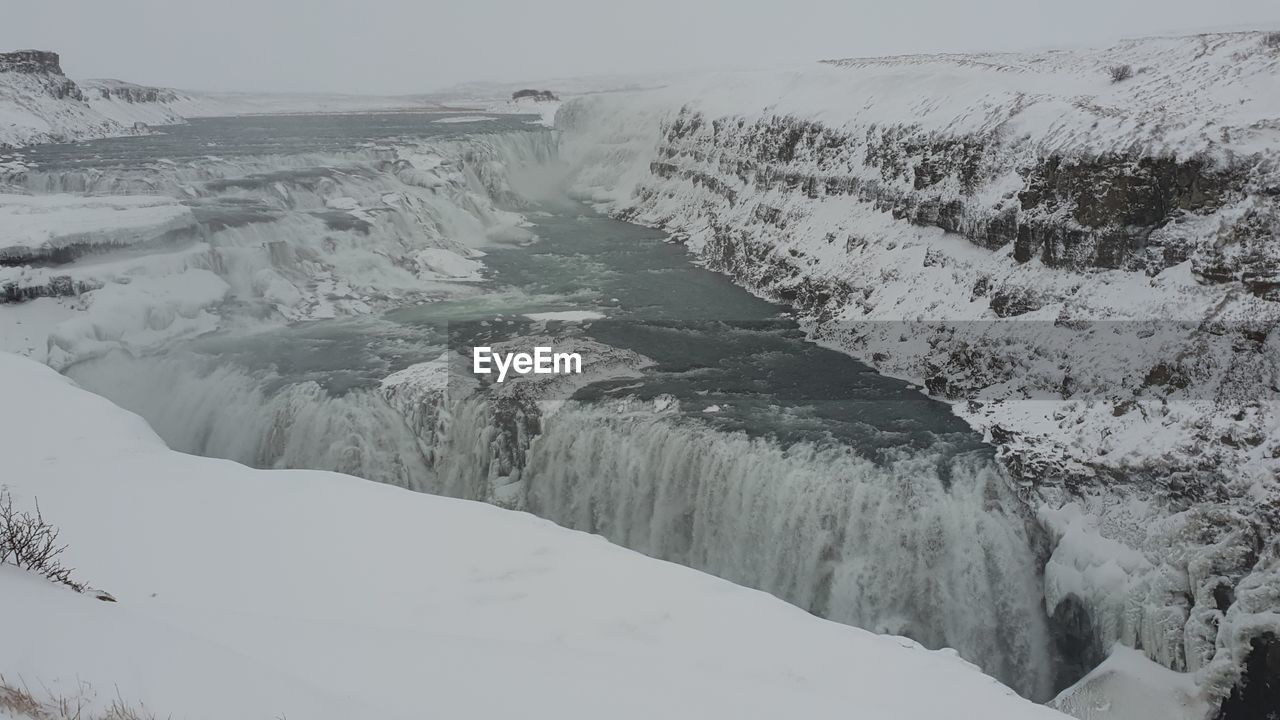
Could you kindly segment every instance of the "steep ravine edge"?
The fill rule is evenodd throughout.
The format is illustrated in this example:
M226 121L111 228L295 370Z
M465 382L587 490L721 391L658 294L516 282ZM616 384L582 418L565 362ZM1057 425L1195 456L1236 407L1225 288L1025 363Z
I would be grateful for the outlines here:
M1272 120L1237 128L1224 116L1211 141L1174 144L1154 130L1135 130L1121 142L1086 133L1070 141L1012 131L1034 104L1022 95L984 97L990 116L980 125L907 117L898 122L866 122L861 111L818 119L788 110L787 98L763 109L738 109L721 95L676 89L651 96L580 99L562 109L556 123L566 133L562 153L577 169L576 192L619 217L665 229L708 265L755 292L789 302L805 315L815 338L950 401L958 413L1000 448L1004 463L1056 546L1046 561L1046 608L1095 664L1115 642L1133 647L1170 669L1192 673L1208 701L1223 704L1221 718L1244 717L1277 682L1268 663L1280 609L1277 394L1280 303L1274 280L1280 267L1280 165ZM1193 78L1215 74L1223 55L1273 81L1277 63L1251 33L1179 39L1199 49L1167 72ZM1107 52L1180 53L1173 40ZM803 96L804 83L789 77L786 92ZM881 70L857 67L856 83ZM820 77L836 95L841 78ZM1089 117L1089 103L1076 97L1077 111ZM1083 52L1076 63L1106 61ZM1014 56L997 73L1027 58Z

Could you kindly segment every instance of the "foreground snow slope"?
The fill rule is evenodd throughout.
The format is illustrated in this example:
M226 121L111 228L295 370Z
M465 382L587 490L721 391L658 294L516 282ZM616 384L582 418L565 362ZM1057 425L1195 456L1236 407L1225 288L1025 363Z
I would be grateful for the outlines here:
M578 194L622 216L668 229L705 262L759 293L787 300L808 316L815 337L953 403L953 409L996 444L1055 546L1044 579L1051 613L1078 618L1079 661L1092 668L1118 640L1173 670L1191 672L1211 696L1222 696L1240 678L1250 653L1266 653L1280 630L1280 579L1275 570L1280 522L1280 250L1280 48L1263 32L1133 40L1099 50L851 59L784 71L722 74L646 93L579 98L564 104L556 118ZM1114 82L1111 70L1128 66L1133 76Z
M59 526L77 577L116 596L118 603L103 602L1 567L0 674L56 695L85 696L101 705L119 696L162 717L408 718L413 717L798 717L854 713L861 718L1053 718L1059 714L1030 704L948 652L929 652L909 641L826 622L771 597L521 514L473 503L416 494L338 474L307 471L261 471L169 451L142 421L29 359L0 353L0 394L7 407L34 411L0 413L0 455L5 458L3 481L20 507L35 507Z

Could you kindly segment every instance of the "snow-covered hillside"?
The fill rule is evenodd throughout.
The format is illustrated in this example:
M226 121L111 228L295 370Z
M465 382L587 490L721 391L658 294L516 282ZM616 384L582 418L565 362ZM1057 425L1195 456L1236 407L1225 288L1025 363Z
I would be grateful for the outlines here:
M62 74L57 53L34 50L23 50L10 53L0 53L0 148L47 142L57 142L124 134L129 131L126 127L91 108L77 85Z
M30 360L0 353L0 397L40 413L0 415L0 453L5 459L4 485L19 508L35 510L60 527L75 578L115 597L106 603L9 566L0 566L0 592L8 619L0 662L2 682L51 705L63 699L93 717L119 701L158 717L457 718L599 718L768 718L843 715L900 720L964 716L1005 719L1061 717L1015 695L952 654L821 620L774 598L629 551L531 516L473 503L423 495L327 472L250 470L238 464L174 453L139 419ZM0 717L25 717L2 701Z
M1222 694L1279 632L1280 578L1276 576L1280 451L1280 294L1280 48L1261 32L1134 40L1103 50L842 60L788 71L721 74L650 92L575 99L561 108L562 158L576 169L576 192L619 215L671 230L701 259L760 293L788 300L807 313L816 338L927 388L997 444L1056 546L1045 573L1051 613L1078 618L1079 642L1093 661L1118 640Z
M186 119L174 109L181 103L190 100L187 96L171 89L143 86L112 79L80 80L77 85L81 88L85 99L93 110L123 125L131 127L136 123L158 126L180 124Z

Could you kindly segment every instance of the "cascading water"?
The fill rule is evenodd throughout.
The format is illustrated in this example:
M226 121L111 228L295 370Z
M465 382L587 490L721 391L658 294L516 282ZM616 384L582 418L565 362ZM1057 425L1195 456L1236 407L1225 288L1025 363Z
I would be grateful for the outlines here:
M71 366L66 373L83 386L111 398L114 402L143 416L170 447L190 453L229 459L261 468L307 468L333 470L417 490L429 489L424 483L430 474L419 439L410 431L403 418L373 390L358 387L337 395L314 381L281 383L273 372L262 370L255 372L185 353L137 358L115 353Z
M183 261L218 274L231 286L230 302L218 309L233 349L195 340L134 353L110 352L77 358L66 371L79 383L144 416L173 448L261 466L330 469L416 489L521 507L565 525L602 534L614 542L773 593L822 616L879 631L905 634L931 647L951 647L1025 695L1044 699L1053 689L1053 667L1034 532L1002 472L986 452L949 442L943 406L929 406L917 417L861 418L891 442L909 426L934 439L863 452L834 438L784 442L765 430L749 433L717 426L690 403L724 393L725 378L706 374L718 352L761 341L770 348L744 370L761 375L735 402L758 392L752 423L777 415L821 426L827 416L761 389L779 374L777 359L808 352L800 339L739 333L733 345L712 344L693 360L693 342L669 341L688 369L661 357L659 374L679 375L680 399L628 398L623 385L604 398L571 400L544 416L530 406L527 435L513 445L484 387L450 383L448 392L396 395L379 386L380 378L440 354L446 341L402 319L338 328L321 342L301 343L267 324L407 306L426 319L504 323L525 313L591 305L610 316L635 306L668 318L692 312L774 319L780 310L689 264L680 250L631 225L547 206L534 207L545 241L529 248L503 249L493 241L528 240L511 208L549 185L546 165L555 158L554 136L537 131L445 140L408 146L225 157L154 171L41 170L26 178L33 190L167 192L214 213L201 227L209 251ZM452 282L418 255L426 247L463 256L480 246L490 269L486 282ZM815 392L842 392L865 373L846 357L842 383ZM894 403L908 392L900 383L875 390Z
M903 450L884 462L867 461L846 448L800 443L786 447L771 439L721 432L681 416L665 400L567 404L545 419L520 472L523 496L513 504L566 526L600 534L621 545L772 593L823 617L882 632L907 635L931 647L951 647L1027 696L1044 698L1052 691L1053 675L1034 539L1004 474L987 453L958 453L945 445L923 451ZM477 425L454 430L442 456L448 468L432 491L476 499L493 500L483 458L491 456L492 428L474 400L453 420Z

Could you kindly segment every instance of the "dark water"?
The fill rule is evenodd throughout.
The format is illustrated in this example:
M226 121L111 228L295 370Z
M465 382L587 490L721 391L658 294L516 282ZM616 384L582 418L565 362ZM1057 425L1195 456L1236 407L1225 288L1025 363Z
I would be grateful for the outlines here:
M520 313L587 309L608 317L564 326L607 345L631 349L657 362L643 377L600 382L578 392L574 399L587 400L628 395L649 399L662 395L676 396L685 412L719 429L775 438L785 443L800 441L849 444L874 459L886 448L951 446L956 453L983 448L978 437L943 404L929 399L909 384L879 375L858 360L813 344L784 307L753 296L722 275L695 265L686 251L658 231L601 216L580 205L548 205L532 216L539 241L531 246L494 251L485 258L494 291L507 307L476 307L476 301L432 304L393 311L386 318L396 323L445 331L441 323L450 322L455 349L466 353L472 345L509 339L531 329Z

